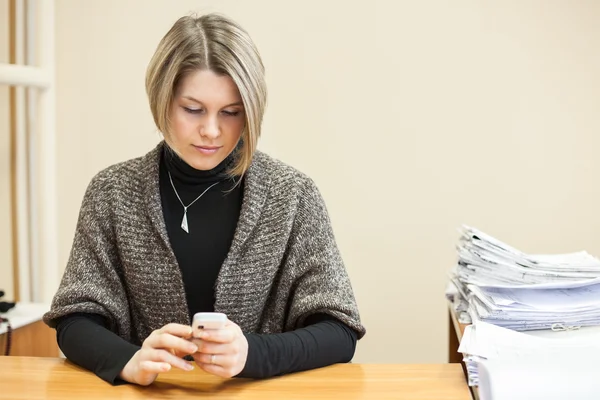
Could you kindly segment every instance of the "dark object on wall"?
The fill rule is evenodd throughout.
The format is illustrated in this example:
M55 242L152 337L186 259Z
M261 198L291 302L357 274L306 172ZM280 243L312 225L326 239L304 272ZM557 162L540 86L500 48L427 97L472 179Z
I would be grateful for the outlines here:
M6 323L7 325L6 340L6 344L4 354L6 356L10 355L11 344L12 336L12 327L9 320L0 316L0 323ZM15 306L15 302L0 302L0 313L4 313L6 312ZM0 299L5 295L4 291L0 290Z
M0 313L5 313L16 305L15 304L14 302L8 302L0 301ZM1 290L0 291L0 300L5 294L5 292Z

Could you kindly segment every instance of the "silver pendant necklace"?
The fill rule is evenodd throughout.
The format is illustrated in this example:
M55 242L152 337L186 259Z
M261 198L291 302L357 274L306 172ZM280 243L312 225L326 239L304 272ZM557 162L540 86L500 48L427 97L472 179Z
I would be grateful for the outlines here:
M185 206L180 197L174 185L170 172L168 172L171 184L178 199L184 209L184 213L181 225L181 228L187 233L189 233L189 228L187 218L187 209L191 206L198 200L210 189L216 185L221 182L215 182L201 193L198 197L189 204Z

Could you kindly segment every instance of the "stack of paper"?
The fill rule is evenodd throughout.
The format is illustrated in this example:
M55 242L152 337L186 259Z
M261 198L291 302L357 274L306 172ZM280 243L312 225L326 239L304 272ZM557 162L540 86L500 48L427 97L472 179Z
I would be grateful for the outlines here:
M517 332L482 322L478 322L467 327L458 351L469 354L467 361L470 384L479 385L478 392L482 400L551 399L590 399L600 397L600 382L597 378L597 361L600 357L600 328L586 328L576 331L555 332L541 336L529 333Z
M597 364L590 359L582 358L581 354L572 355L565 353L550 362L543 362L536 359L527 359L516 362L504 359L496 360L484 360L479 363L480 375L480 385L478 390L479 400L568 400L572 399L581 400L598 400L600 391L600 382L594 374Z
M522 252L476 229L464 225L458 245L458 264L450 281L457 289L452 292L454 304L461 304L467 311L473 324L466 329L459 349L464 355L470 385L478 386L482 399L518 399L518 393L530 393L522 398L588 398L591 383L581 383L587 380L594 381L589 372L598 369L587 362L600 360L600 260L584 251L569 254L533 255ZM542 392L540 370L548 376L560 377L562 372L571 374L566 381L576 384L584 392L564 394L562 385L565 379L549 381L545 388L553 387L555 392ZM593 396L600 399L600 386Z
M469 304L467 298L466 291L466 287L457 280L453 279L448 283L445 294L446 298L449 302L454 311L459 322L463 324L470 324L472 321L471 317L469 313Z
M565 284L581 282L591 279L600 278L600 260L583 251L569 254L537 255L526 254L472 227L463 226L458 247L459 260L456 272L459 280L465 283L490 287L511 287L525 285L542 285L558 287Z
M472 227L463 226L458 247L458 263L451 281L456 287L458 292L464 299L469 316L472 321L480 320L519 331L542 329L552 329L557 330L574 329L584 326L600 325L600 260L583 251L569 254L547 255L528 255ZM461 300L454 300L455 305Z
M556 330L575 329L585 326L600 325L600 280L594 279L574 287L565 284L563 288L547 289L520 287L508 288L467 286L470 294L468 301L468 307L472 320L480 320L519 331L542 329L551 329Z

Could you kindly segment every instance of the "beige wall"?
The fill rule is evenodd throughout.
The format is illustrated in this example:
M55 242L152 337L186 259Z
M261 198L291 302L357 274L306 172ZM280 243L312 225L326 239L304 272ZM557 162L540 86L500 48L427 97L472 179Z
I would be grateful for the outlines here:
M66 264L82 194L92 176L107 165L146 153L158 140L149 113L143 88L144 70L158 41L177 17L190 11L222 11L242 22L254 38L266 63L270 96L261 148L308 173L316 180L328 204L337 238L353 282L368 334L357 350L356 362L444 362L446 355L446 309L443 295L448 271L455 263L456 228L462 223L472 224L528 252L558 252L585 249L600 256L599 184L600 78L600 2L590 1L361 1L208 1L58 0L57 7L58 180L61 264Z
M9 135L10 131L9 110L9 86L0 84L0 289L6 292L5 298L10 301L13 297L12 245L10 190L10 155L9 151L10 147ZM0 0L0 63L5 63L9 61L9 47L8 6L8 0Z

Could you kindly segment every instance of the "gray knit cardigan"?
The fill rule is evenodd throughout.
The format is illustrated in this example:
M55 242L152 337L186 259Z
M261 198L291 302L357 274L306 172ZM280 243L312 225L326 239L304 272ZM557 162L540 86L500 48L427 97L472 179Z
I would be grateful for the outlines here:
M324 202L313 181L293 168L258 151L246 175L242 207L231 247L218 276L215 287L215 311L223 312L245 332L276 333L297 329L308 315L315 313L327 313L337 318L358 332L359 339L365 334L351 285L337 246ZM145 156L109 167L95 176L87 188L80 212L70 257L50 311L44 315L44 322L54 328L59 317L76 312L100 314L108 319L111 330L134 344L141 344L152 331L170 323L190 324L182 276L168 238L162 211L159 189L159 162L162 143Z

